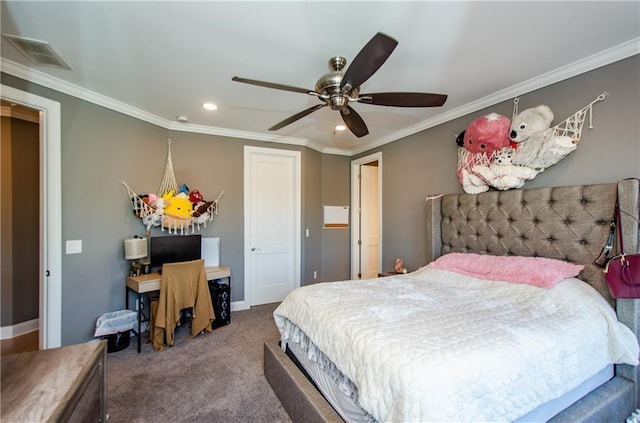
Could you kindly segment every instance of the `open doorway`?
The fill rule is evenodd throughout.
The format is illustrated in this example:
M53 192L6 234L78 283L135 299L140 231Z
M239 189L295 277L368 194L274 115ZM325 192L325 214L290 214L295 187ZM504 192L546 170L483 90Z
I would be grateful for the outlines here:
M1 98L10 104L22 108L37 117L38 124L39 144L37 149L39 173L37 182L39 191L37 232L39 250L36 255L38 263L36 263L39 295L38 308L39 349L53 348L61 346L62 289L61 284L62 257L61 248L61 122L60 103L26 92L2 84Z
M352 201L351 258L351 279L366 279L379 277L382 246L382 152L374 154L352 161L351 183Z

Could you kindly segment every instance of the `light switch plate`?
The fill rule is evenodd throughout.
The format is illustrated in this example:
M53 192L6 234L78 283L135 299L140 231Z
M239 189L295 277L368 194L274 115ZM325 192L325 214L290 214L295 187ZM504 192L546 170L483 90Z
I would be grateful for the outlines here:
M82 240L67 240L66 243L66 254L80 254L82 251Z

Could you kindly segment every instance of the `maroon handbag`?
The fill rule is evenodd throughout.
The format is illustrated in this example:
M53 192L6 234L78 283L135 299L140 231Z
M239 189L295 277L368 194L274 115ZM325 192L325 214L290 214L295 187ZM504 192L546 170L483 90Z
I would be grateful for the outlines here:
M606 280L610 289L611 293L614 298L640 298L640 254L621 254L610 259L607 264L604 271Z
M620 210L616 204L616 212L619 241L620 250L621 254L613 257L607 261L604 270L604 277L614 298L640 298L640 254L624 254L624 250L620 222Z

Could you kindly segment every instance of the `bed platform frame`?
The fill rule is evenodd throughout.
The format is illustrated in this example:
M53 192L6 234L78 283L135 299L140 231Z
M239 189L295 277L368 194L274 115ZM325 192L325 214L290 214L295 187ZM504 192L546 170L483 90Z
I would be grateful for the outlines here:
M480 194L451 194L427 201L427 263L448 252L470 252L500 255L540 256L566 260L586 265L579 277L593 286L615 307L619 320L630 328L638 337L640 333L640 299L613 299L604 280L602 269L593 263L600 253L609 233L609 227L617 196L622 212L621 221L626 252L639 251L639 182L633 178L614 184L606 184L505 191L491 191ZM264 342L264 372L266 378L294 422L342 422L341 418L304 375L280 348L277 342ZM622 422L635 410L640 407L640 366L616 365L614 377L551 419L550 422Z

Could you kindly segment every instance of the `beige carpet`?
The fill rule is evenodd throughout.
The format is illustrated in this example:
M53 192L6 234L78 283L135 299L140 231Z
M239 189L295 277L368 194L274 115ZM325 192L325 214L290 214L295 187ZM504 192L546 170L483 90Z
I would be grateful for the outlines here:
M107 398L109 423L140 422L292 422L263 375L263 340L280 338L271 315L277 304L269 304L231 313L231 324L195 338L189 338L187 326L177 329L175 345L160 352L155 352L150 343L143 343L142 352L137 354L137 341L132 336L130 346L124 350L108 354L107 361Z

